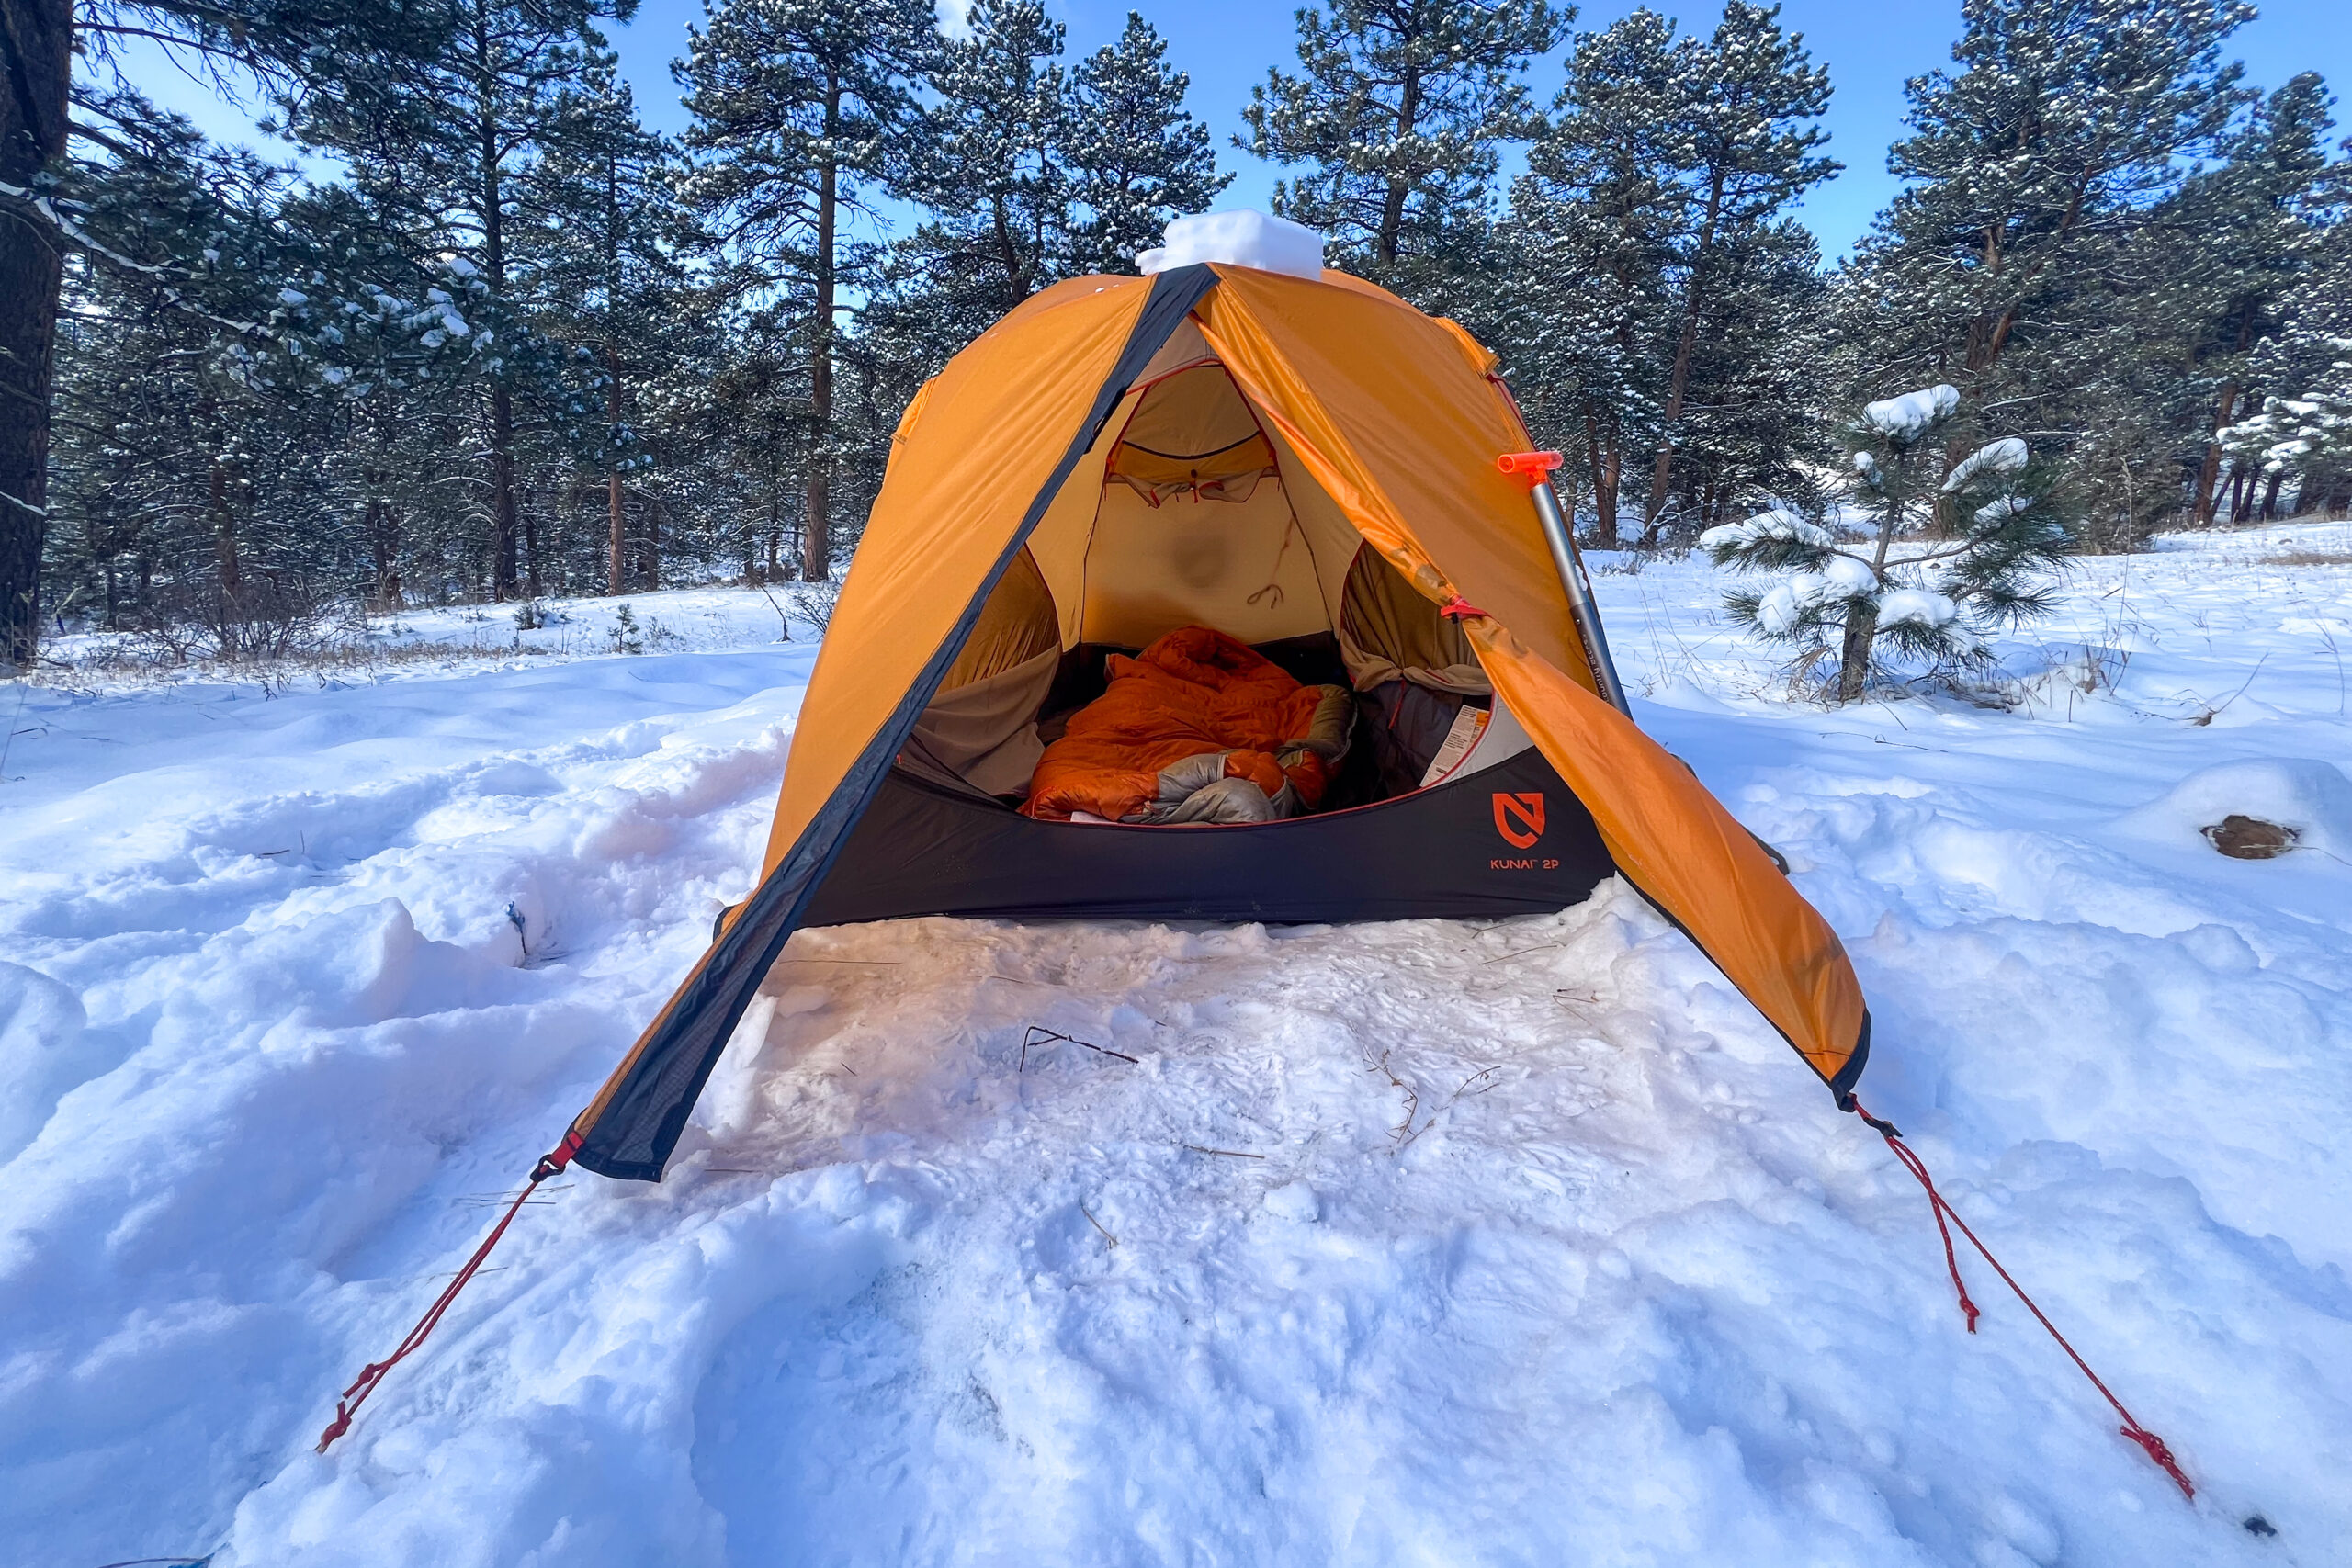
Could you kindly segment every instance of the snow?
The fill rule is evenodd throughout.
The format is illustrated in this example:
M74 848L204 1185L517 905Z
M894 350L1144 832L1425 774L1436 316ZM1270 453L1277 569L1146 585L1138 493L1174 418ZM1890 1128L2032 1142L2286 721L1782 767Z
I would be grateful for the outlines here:
M1174 219L1165 226L1163 245L1137 254L1138 270L1146 276L1203 262L1251 267L1314 279L1321 277L1324 237L1305 226L1252 209L1228 211Z
M1990 528L2006 523L2012 517L2030 509L2035 503L2032 497L2016 494L2001 495L1974 511L1972 521L1980 528Z
M636 618L678 629L640 657L610 653L611 604L555 601L548 628L415 611L351 659L291 681L109 671L90 638L73 682L14 693L1 820L0 1558L77 1564L183 1552L232 1565L1315 1562L2319 1564L2352 1534L2340 1457L2352 1438L2352 972L2343 771L2351 761L2352 528L2178 536L2151 556L2084 562L2052 622L1999 642L2011 710L1945 697L1825 709L1788 700L1781 660L1724 615L1724 571L1592 558L1637 718L1770 842L1851 949L1877 1021L1865 1102L1902 1125L1955 1204L2201 1485L2186 1505L1988 1269L1968 1262L1982 1332L1964 1334L1920 1190L1673 930L1620 886L1555 917L1296 929L922 920L801 934L739 1035L659 1188L567 1177L521 1215L487 1271L325 1458L310 1452L339 1387L393 1345L695 956L756 859L815 648L755 593L717 588L636 597ZM2191 820L2221 807L2293 816L2310 845L2270 862L2217 856ZM1035 1024L1136 1057L1021 1045Z
M1717 525L1703 532L1699 542L1703 547L1712 548L1747 545L1768 539L1793 539L1828 548L1835 541L1826 530L1798 515L1776 508L1741 522Z
M1883 627L1912 622L1928 628L1949 626L1958 618L1958 607L1951 598L1934 592L1911 589L1897 589L1884 593L1879 600L1879 624Z
M1763 595L1758 610L1758 624L1770 636L1784 635L1808 608L1871 595L1878 586L1878 576L1867 563L1842 554L1830 557L1818 572L1791 574L1776 581Z
M1957 412L1961 397L1957 389L1949 384L1939 384L1933 387L1903 394L1896 398L1871 402L1864 409L1864 422L1869 428L1890 440L1905 445L1919 438L1932 424Z
M2030 463L2030 453L2026 443L2020 438L2007 437L1985 445L1960 462L1946 478L1941 487L1943 493L1955 492L1982 476L2008 477L2021 472Z

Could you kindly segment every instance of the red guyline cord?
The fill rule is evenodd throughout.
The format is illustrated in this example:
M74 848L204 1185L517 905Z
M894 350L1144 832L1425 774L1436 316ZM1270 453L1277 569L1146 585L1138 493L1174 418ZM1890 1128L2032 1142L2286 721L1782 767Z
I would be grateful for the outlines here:
M480 1246L392 1353L382 1361L368 1363L338 1400L335 1417L322 1432L314 1451L322 1454L348 1430L358 1409L391 1369L421 1347L495 1247L523 1206L542 1181L566 1168L577 1144L569 1136L563 1145L537 1163L524 1187Z
M1881 1136L1928 1196L1951 1280L1970 1333L1974 1334L1981 1311L1969 1297L1949 1227L1955 1225L2121 1418L2120 1435L2138 1445L2193 1502L2197 1491L2161 1437L2142 1426L1938 1190L1922 1159L1903 1140L1895 1125L1869 1112L1857 1099L1851 1108ZM338 1400L336 1416L322 1432L315 1450L322 1454L348 1430L357 1411L391 1369L421 1347L486 1259L539 1184L566 1168L577 1145L569 1136L563 1145L537 1163L520 1192L454 1278L387 1359L368 1364Z
M2192 1502L2197 1490L2161 1437L2143 1427L1939 1192L1921 1158L1903 1141L1894 1124L1872 1115L1856 1100L1851 1106L1866 1124L1883 1136L1893 1152L1927 1191L1942 1242L1947 1264L1969 1332L1974 1334L1981 1311L1971 1300L1960 1270L1949 1226L1955 1226L2025 1305L2122 1420L2120 1435L2139 1446L2172 1480Z

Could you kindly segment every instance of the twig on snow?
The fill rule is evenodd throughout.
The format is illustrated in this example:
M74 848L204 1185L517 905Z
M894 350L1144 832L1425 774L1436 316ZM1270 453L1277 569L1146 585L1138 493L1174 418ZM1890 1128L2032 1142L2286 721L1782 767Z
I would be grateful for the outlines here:
M1032 1025L1027 1027L1023 1043L1017 1073L1025 1071L1025 1056L1033 1045L1052 1043L1067 1043L1076 1044L1099 1054L1117 1058L1134 1065L1139 1065L1139 1058L1041 1026Z

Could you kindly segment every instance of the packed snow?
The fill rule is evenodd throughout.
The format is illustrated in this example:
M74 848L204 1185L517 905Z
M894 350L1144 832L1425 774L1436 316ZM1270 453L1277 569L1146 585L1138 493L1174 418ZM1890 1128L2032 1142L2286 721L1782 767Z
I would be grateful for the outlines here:
M1552 918L1287 929L922 920L802 933L742 1027L662 1185L552 1182L438 1330L324 1458L311 1451L340 1386L396 1342L707 942L712 912L747 887L815 649L754 592L707 588L635 601L678 640L616 653L612 605L562 603L548 629L422 612L377 628L385 655L287 680L106 672L7 694L0 1128L0 1558L72 1567L181 1553L230 1564L1261 1563L2323 1564L2351 1537L2352 909L2345 770L2352 764L2352 529L2337 526L2167 538L2154 555L2083 562L2052 622L1997 644L2006 676L1986 691L1819 708L1720 607L1730 577L1704 561L1599 560L1598 586L1640 720L1769 841L1850 946L1877 1021L1864 1101L1905 1128L1949 1197L2200 1485L2186 1503L1989 1270L1964 1260L1984 1322L1965 1334L1920 1189L1676 932L1620 886ZM2269 862L2217 856L2197 830L2229 809L2301 824L2299 846Z
M1316 230L1253 209L1243 209L1188 216L1170 220L1164 228L1163 245L1137 253L1138 272L1148 276L1204 262L1250 267L1313 279L1322 276L1324 239Z
M1946 383L1905 393L1891 399L1870 402L1864 408L1864 423L1870 429L1898 444L1907 444L1919 438L1929 427L1956 412L1961 400L1957 389Z

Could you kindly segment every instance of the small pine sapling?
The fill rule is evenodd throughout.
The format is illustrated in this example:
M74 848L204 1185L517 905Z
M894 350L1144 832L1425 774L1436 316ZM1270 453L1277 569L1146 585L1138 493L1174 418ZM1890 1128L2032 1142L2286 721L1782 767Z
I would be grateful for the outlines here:
M646 652L640 626L629 604L624 602L616 607L615 623L609 633L611 649L614 653L634 656Z
M2048 589L2037 581L2072 551L2074 535L2051 496L2051 479L2020 437L1996 439L1944 470L1942 455L1962 400L1954 387L1939 385L1869 404L1849 432L1846 516L1861 524L1860 537L1843 540L1821 525L1780 510L1709 530L1701 541L1718 566L1786 573L1785 580L1762 592L1742 591L1725 597L1733 617L1770 640L1798 646L1816 658L1837 650L1838 702L1860 697L1877 649L1933 660L1967 660L1982 657L1982 632L2048 612ZM1895 548L1940 515L1945 536Z

